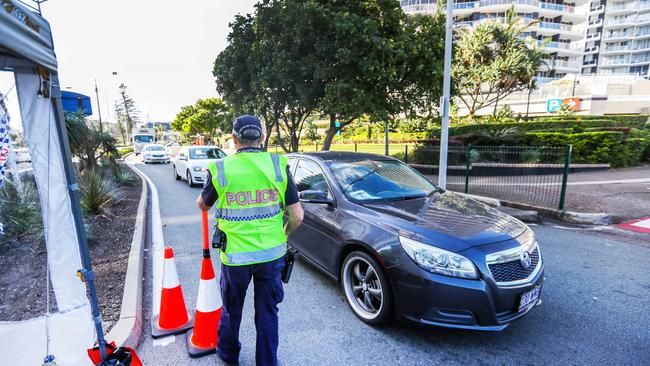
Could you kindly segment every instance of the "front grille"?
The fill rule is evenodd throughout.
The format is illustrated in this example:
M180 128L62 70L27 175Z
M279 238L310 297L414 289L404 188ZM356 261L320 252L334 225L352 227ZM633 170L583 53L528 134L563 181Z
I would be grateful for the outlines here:
M523 280L529 277L534 271L538 265L539 259L539 250L537 246L531 254L531 263L529 267L525 269L518 260L503 263L489 264L488 266L496 282L509 282Z

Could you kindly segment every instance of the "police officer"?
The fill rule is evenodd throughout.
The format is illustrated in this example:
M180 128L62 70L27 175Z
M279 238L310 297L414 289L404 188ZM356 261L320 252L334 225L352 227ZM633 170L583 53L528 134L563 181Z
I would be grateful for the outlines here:
M277 365L278 331L278 305L284 297L281 275L285 262L287 236L300 225L303 218L303 211L299 201L297 188L289 172L286 157L265 152L260 147L265 135L260 120L254 116L242 115L233 122L233 139L237 149L237 153L210 164L208 176L202 192L197 201L198 208L207 211L216 203L216 217L219 228L226 236L225 248L220 249L221 270L220 283L223 306L218 332L218 356L227 364L237 364L240 350L239 331L246 292L252 277L254 285L255 322L257 335L256 344L256 365ZM283 227L283 215L288 212L288 223Z

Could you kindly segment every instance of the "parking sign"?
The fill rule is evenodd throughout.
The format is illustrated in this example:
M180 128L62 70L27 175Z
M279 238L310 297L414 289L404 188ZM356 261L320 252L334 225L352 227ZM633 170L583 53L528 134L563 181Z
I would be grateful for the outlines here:
M547 102L547 112L549 113L553 113L559 110L563 102L563 99L553 98L555 99L548 99Z

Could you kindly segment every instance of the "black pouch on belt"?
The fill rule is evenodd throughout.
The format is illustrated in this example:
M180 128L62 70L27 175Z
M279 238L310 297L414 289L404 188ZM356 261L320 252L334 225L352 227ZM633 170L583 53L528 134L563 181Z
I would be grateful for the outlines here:
M214 228L211 245L212 244L213 249L219 249L224 252L226 251L227 238L226 234L219 229L218 225L215 225Z
M285 260L285 265L282 271L282 282L284 283L288 283L290 279L294 263L296 257L298 252L291 248L288 248L287 252L284 258Z

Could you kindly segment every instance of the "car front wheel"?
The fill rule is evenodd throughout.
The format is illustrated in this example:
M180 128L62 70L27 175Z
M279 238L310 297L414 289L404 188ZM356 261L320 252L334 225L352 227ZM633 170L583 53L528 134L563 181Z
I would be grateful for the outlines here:
M194 185L194 184L193 180L192 175L188 169L186 176L189 187L193 187Z
M172 169L175 180L180 180L181 178L181 176L179 176L175 167L175 165L172 165Z
M347 256L344 261L341 272L341 281L344 292L349 305L357 317L366 323L372 325L378 325L387 321L391 313L392 301L388 282L380 266L375 259L363 252L359 251L354 251Z

